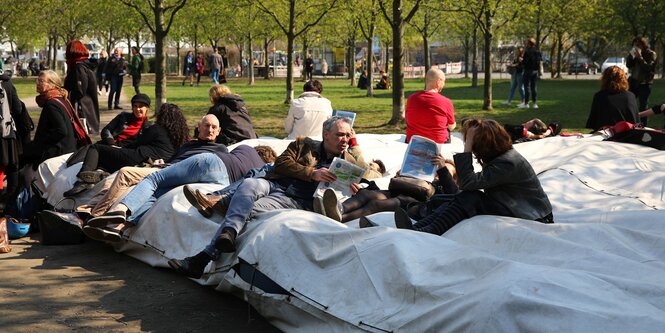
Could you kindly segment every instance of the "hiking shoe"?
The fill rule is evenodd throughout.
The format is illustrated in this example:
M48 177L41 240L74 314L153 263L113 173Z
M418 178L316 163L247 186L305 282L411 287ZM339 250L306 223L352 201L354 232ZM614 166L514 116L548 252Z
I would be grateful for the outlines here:
M175 259L171 259L168 261L168 265L177 272L186 276L197 279L201 278L206 267L211 260L212 262L212 257L204 252L200 252L194 256L185 258L181 260Z
M95 184L101 181L108 176L109 176L109 173L103 170L96 170L92 171L82 171L77 175L79 179L85 183L91 184Z
M73 187L69 190L63 193L64 197L69 197L74 196L90 189L95 186L93 185L95 184L89 184L84 182L78 181L76 181Z
M324 211L326 212L326 216L341 223L342 219L342 213L340 207L339 201L335 192L333 189L328 188L324 192L322 202L323 200Z
M198 190L195 191L193 188L186 184L183 188L183 192L185 197L190 204L195 207L200 214L207 218L211 217L213 215L212 204L206 200L200 200L198 196L197 197Z
M215 248L223 253L232 253L236 251L235 241L236 237L236 232L232 228L224 228L222 232L215 242Z

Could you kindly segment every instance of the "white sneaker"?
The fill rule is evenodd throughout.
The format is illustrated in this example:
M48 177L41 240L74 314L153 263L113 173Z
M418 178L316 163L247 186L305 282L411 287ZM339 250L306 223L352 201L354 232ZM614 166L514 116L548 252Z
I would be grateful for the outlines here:
M528 108L529 106L529 105L525 103L521 103L516 106L519 108Z
M537 103L534 103L533 105L533 109L538 109L539 108Z
M500 104L504 105L511 105L511 102L509 101L505 101Z

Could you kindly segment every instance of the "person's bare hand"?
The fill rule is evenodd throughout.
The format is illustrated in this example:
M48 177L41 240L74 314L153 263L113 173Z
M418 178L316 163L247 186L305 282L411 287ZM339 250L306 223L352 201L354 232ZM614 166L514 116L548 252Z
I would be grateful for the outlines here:
M312 179L319 182L331 182L336 180L336 175L332 173L326 168L319 168L321 169L316 169L312 174Z
M353 183L350 185L351 193L354 195L358 193L358 192L362 187L357 183Z
M465 141L465 146L464 151L467 152L471 152L472 150L474 139L477 129L477 127L471 127L466 130Z
M446 160L442 154L438 154L438 155L431 157L431 163L438 169L444 166L446 162Z

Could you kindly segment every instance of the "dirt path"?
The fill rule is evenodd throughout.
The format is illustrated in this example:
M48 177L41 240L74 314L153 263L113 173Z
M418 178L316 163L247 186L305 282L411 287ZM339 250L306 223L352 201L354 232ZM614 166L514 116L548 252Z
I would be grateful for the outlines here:
M197 284L167 269L151 267L128 256L114 252L110 246L88 239L84 244L64 246L46 246L39 244L38 235L11 241L12 253L0 254L0 332L6 333L21 332L67 332L71 331L92 332L279 332L246 303L234 297ZM119 112L106 110L106 96L100 96L102 127ZM23 100L30 110L39 110L32 97ZM121 106L129 111L129 102L124 92L121 98Z

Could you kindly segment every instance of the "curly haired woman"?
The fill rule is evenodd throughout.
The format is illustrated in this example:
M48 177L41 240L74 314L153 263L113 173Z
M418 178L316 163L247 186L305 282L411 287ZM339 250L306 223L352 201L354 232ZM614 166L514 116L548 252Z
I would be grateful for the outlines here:
M628 81L625 72L620 68L616 66L611 66L603 71L601 79L601 90L594 95L590 113L585 127L596 131L606 126L612 126L621 121L626 121L632 123L638 123L639 121L637 101L634 94L628 91Z

